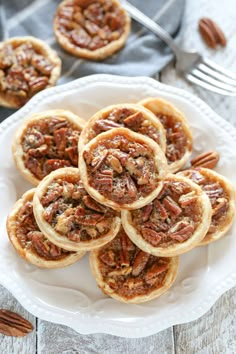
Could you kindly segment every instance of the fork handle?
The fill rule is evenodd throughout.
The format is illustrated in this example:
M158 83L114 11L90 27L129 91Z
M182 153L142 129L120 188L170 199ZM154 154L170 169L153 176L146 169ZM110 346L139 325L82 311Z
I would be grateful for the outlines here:
M163 29L155 22L135 7L131 4L125 0L122 0L122 5L134 20L135 20L141 24L160 38L170 47L177 57L180 54L181 50L175 43L173 39L168 33L168 32Z

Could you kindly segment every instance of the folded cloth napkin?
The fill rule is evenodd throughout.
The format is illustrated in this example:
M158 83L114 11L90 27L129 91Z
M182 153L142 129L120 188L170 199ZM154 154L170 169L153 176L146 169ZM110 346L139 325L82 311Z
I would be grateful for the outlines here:
M93 62L75 57L65 52L58 44L53 34L52 23L54 14L60 1L56 0L1 0L0 35L0 40L11 37L31 35L39 38L45 41L53 48L57 51L63 62L62 71L62 75L58 83L62 84L83 76L100 73L104 73L129 76L153 76L165 66L172 58L172 54L163 42L134 21L132 23L132 30L130 34L125 47L116 54L109 58L101 62ZM184 6L185 0L130 0L130 2L154 20L170 33L172 36L176 36L180 27ZM0 122L14 111L0 107Z

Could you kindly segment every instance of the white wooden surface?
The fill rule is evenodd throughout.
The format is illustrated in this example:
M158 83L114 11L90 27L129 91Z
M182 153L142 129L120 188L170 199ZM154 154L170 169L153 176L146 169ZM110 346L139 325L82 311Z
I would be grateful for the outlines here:
M0 287L0 308L6 308L20 313L32 322L37 330L25 338L16 339L0 335L0 354L69 354L73 353L86 354L94 353L111 354L121 353L126 354L161 353L195 354L236 353L236 290L232 289L222 296L208 313L196 321L187 324L179 325L152 336L141 339L126 339L113 336L100 334L92 335L81 335L66 327L36 319L21 307L17 301L10 295L8 291ZM186 0L186 9L180 39L180 44L188 49L195 48L210 57L216 62L236 72L236 7L235 0L197 0ZM209 104L216 112L236 126L236 99L227 97L224 98L190 85L176 75L173 62L160 74L160 81L170 85L183 88L197 95ZM215 20L223 28L228 39L228 44L226 48L215 51L207 48L200 38L197 29L198 19L203 16L208 16Z

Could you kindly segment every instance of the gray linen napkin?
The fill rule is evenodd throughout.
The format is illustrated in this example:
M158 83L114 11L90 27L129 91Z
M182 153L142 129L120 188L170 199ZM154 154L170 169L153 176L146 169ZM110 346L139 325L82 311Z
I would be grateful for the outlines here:
M165 66L172 58L172 54L165 44L154 35L144 29L134 21L132 23L132 31L129 36L126 46L119 52L106 60L102 62L93 62L77 58L65 52L57 43L53 34L52 26L53 16L60 1L56 0L1 0L0 17L0 40L15 36L22 36L31 35L39 38L45 41L53 48L57 51L63 62L62 71L62 75L58 83L59 84L65 83L84 76L99 73L104 73L129 76L153 76ZM130 2L153 19L165 29L173 36L176 36L180 27L184 6L185 0L130 0ZM0 107L0 122L15 111Z

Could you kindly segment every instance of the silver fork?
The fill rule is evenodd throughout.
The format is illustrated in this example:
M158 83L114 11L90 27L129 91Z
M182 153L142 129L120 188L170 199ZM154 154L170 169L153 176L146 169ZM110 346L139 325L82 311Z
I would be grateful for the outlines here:
M176 59L176 70L180 73L189 81L204 88L222 95L231 96L236 96L236 75L201 55L197 51L191 52L185 51L178 46L170 35L151 19L125 0L123 0L122 4L132 18L141 24L160 38L171 48L175 55Z

